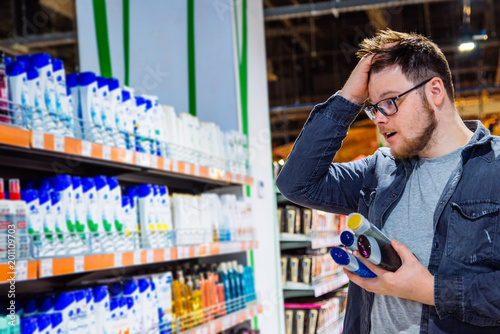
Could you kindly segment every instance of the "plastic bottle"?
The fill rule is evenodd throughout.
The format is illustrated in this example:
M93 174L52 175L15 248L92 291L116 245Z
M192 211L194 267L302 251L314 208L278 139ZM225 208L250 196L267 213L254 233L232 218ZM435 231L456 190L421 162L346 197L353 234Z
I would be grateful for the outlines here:
M63 314L61 312L58 312L50 314L51 318L51 333L65 333L67 332L63 318Z
M29 242L27 226L27 210L26 203L21 200L20 189L20 183L19 179L9 179L9 194L12 216L13 217L12 221L16 228L15 232L16 234L16 253L17 257L16 260L28 258L29 254Z
M30 298L27 304L24 306L23 311L23 317L29 317L34 316L38 314L38 310L36 300L35 298Z
M348 227L358 236L363 235L371 236L384 242L390 244L391 240L374 225L370 222L364 217L361 214L355 213L348 215Z
M94 178L81 178L82 185L83 199L84 204L84 208L86 216L87 225L90 232L97 232L101 229L99 227L101 219L101 212L99 211L100 207L98 204L95 182Z
M56 296L54 306L54 312L60 312L62 315L63 325L63 332L66 333L77 332L76 309L75 300L75 296L74 292L62 292Z
M141 234L142 248L156 248L158 244L154 233L155 231L154 203L153 189L151 185L147 184L143 184L138 186L138 201L139 219Z
M12 211L10 201L5 199L4 182L3 178L0 178L0 262L4 262L8 260L8 253L9 237L10 231L12 231L14 227L13 222Z
M40 314L36 316L38 328L38 333L41 334L50 334L52 333L51 328L52 327L51 320L51 315L49 314Z
M75 316L77 332L80 333L85 333L89 332L87 315L86 308L86 301L85 290L74 290L75 300Z
M142 314L141 329L141 333L149 331L157 326L158 322L158 314L157 307L154 302L154 298L152 293L150 280L146 278L142 278L138 280L139 292L139 299L141 307Z
M9 86L9 94L11 103L11 107L9 111L10 119L10 123L19 126L27 126L32 122L28 122L26 110L28 90L26 69L23 62L13 61L7 68L7 74Z
M85 208L83 194L83 190L81 177L76 176L72 176L71 179L73 189L74 201L74 211L75 211L74 215L75 227L77 232L81 233L82 237L85 237L84 232L85 234L87 223Z
M368 235L360 235L357 240L357 244L360 255L367 259L371 262L387 270L394 272L402 265L401 259L390 243L385 242Z
M92 288L88 288L84 290L86 302L83 309L84 314L86 314L86 325L87 331L84 331L83 334L93 334L96 327L96 319L94 301L94 297Z
M103 138L101 133L102 121L100 100L98 97L96 75L92 72L84 72L79 74L78 78L80 97L81 114L83 123L83 129L84 139L98 143L103 144Z
M42 90L41 89L40 81L38 71L33 67L30 64L27 68L27 91L26 100L28 120L28 125L30 125L32 130L40 131L44 131L44 117L42 109L43 99L44 99Z
M330 251L331 256L336 263L343 266L348 270L362 277L369 278L377 277L378 276L374 273L353 255L338 247L333 247Z
M143 97L135 96L135 112L134 127L135 143L135 147L137 152L150 153L149 139L148 135L149 133L147 123L146 105L146 101Z
M66 80L67 92L67 96L71 95L71 107L73 122L74 131L75 137L80 139L84 139L83 132L82 112L80 102L80 94L78 82L79 78L78 74L74 73L75 74L66 74Z
M234 303L234 298L230 281L229 274L228 276L227 264L223 262L223 263L220 264L219 271L221 276L221 280L224 287L224 294L226 306L227 313L231 313L235 310Z
M27 317L21 319L21 333L24 334L38 334L38 329L37 331L38 326L37 319L36 317Z
M106 176L101 175L94 177L97 201L98 210L101 214L99 221L99 223L103 232L101 233L99 237L106 252L109 252L114 250L113 242L110 238L113 231L113 211L112 204L110 198L109 186L107 180Z
M107 178L110 194L110 202L113 204L111 205L113 212L113 219L112 220L114 225L114 229L119 232L123 232L123 219L121 214L122 212L121 208L122 206L122 198L121 189L119 185L117 177L109 177Z
M121 105L119 105L119 112L117 112L117 125L120 135L125 143L126 149L135 150L135 142L133 138L134 130L134 124L132 112L132 101L131 92L124 89L122 91L122 98Z
M10 123L9 118L9 105L8 101L9 97L8 86L8 80L6 74L5 54L2 51L0 54L0 123Z
M28 230L29 240L35 245L34 254L38 254L38 250L43 247L44 247L43 243L45 240L41 238L43 229L42 222L41 212L40 208L39 201L38 191L34 189L29 189L21 191L21 199L26 202L27 212L27 226Z
M340 236L340 240L343 246L353 251L357 250L357 239L356 235L349 231L343 231Z
M93 289L94 296L95 320L96 327L93 333L98 333L107 334L111 333L110 328L111 315L110 312L110 303L109 294L107 286L98 286Z
M137 280L131 280L124 282L123 292L123 296L127 299L127 306L129 314L130 333L140 333L140 326L141 318L140 309L139 291L138 284Z
M169 195L167 186L160 186L159 190L160 192L160 212L163 222L163 229L167 234L167 243L166 247L174 247L174 237L173 235L174 231L172 215L170 196Z
M103 143L106 145L113 146L114 144L113 136L112 131L113 122L115 122L115 118L114 115L111 115L111 103L109 94L108 83L107 79L101 76L97 76L97 94L100 101L101 107L101 113L102 123L104 131L102 131L103 137Z
M65 219L65 223L61 226L56 226L56 230L65 234L69 233L73 233L76 231L75 220L74 194L73 190L73 186L71 176L67 175L59 175L54 177L53 181L54 185L54 190L60 193L61 205L62 209Z
M52 65L52 60L49 54L45 53L39 53L31 55L30 60L33 66L38 72L40 80L40 85L44 98L41 108L44 116L43 118L45 126L45 130L50 133L56 133L60 128L58 122L56 104L56 89Z
M55 85L56 95L55 93L56 101L56 106L57 114L60 119L60 124L62 124L60 131L61 135L73 137L74 136L73 117L71 108L73 107L69 103L67 91L65 70L64 69L63 62L59 59L53 59L52 62Z

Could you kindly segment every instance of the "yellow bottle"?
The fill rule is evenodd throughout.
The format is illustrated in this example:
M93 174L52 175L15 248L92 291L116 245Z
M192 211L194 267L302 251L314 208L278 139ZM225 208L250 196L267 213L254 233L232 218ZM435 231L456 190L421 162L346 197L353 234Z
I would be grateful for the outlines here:
M203 316L202 289L201 291L200 279L199 277L195 277L194 286L194 288L192 292L192 302L193 310L196 326L202 325L204 323Z
M184 283L184 279L182 270L177 270L177 279L173 283L173 330L177 329L179 331L183 329L186 317L185 298Z
M187 276L186 279L186 284L184 284L184 290L185 302L184 307L186 311L186 318L185 323L186 329L190 329L196 326L193 311L192 299L193 283L191 277L192 276Z

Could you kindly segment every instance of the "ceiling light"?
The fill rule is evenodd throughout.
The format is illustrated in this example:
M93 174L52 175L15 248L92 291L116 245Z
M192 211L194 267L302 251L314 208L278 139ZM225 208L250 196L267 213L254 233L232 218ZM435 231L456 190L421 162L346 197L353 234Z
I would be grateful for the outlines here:
M283 166L285 162L283 159L281 159L278 161L279 165Z
M459 46L459 50L460 52L464 52L473 50L476 46L477 45L473 42L469 42L471 41L467 42L462 42Z

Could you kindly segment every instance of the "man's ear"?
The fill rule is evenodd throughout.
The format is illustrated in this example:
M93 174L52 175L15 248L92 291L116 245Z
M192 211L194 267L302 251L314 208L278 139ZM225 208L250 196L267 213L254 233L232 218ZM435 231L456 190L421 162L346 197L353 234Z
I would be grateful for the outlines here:
M439 107L440 105L441 107L444 102L446 97L446 90L443 83L442 79L436 77L432 79L431 80L427 86L427 92L429 99L433 101L433 104Z

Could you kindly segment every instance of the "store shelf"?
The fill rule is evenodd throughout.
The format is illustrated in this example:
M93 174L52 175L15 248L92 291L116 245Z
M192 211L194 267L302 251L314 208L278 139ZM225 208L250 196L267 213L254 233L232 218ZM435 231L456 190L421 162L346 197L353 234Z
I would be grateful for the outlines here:
M225 242L192 246L183 246L160 249L138 250L130 252L118 252L110 254L83 255L77 256L41 259L37 261L16 261L17 270L16 281L20 281L28 279L44 278L56 276L131 266L149 264L172 261L184 259L189 259L242 252L258 248L258 241L243 241L239 242ZM0 264L0 283L8 283L13 271L10 267L8 263Z
M301 248L309 248L316 249L326 247L332 247L340 245L340 236L336 232L332 231L326 231L322 232L313 232L312 235L314 236L308 236L301 234L280 233L280 248L283 250Z
M340 315L338 319L334 321L329 325L317 331L317 334L341 334L343 331L343 322L345 314L345 312Z
M215 320L209 323L187 331L183 331L182 333L191 334L215 334L235 326L245 321L250 319L259 314L263 313L263 308L262 304L255 304L247 307L243 309L222 317Z
M71 138L35 131L30 131L5 125L0 125L0 148L14 154L12 155L13 159L5 166L32 167L34 159L38 160L47 157L51 157L46 171L53 171L58 168L54 164L60 162L62 171L68 168L75 170L75 166L71 166L75 161L96 164L110 168L114 167L121 169L121 172L148 172L180 178L193 179L199 181L224 185L232 184L241 185L252 185L254 181L252 177L223 170L219 168L203 166L181 161L160 157L154 155L132 151ZM34 168L43 169L44 164L40 163ZM69 158L72 163L68 163Z
M312 285L308 284L300 283L285 282L283 285L284 298L302 297L306 297L311 296L318 297L328 293L336 290L340 288L349 282L349 281L346 275L342 273L338 273L332 280Z

